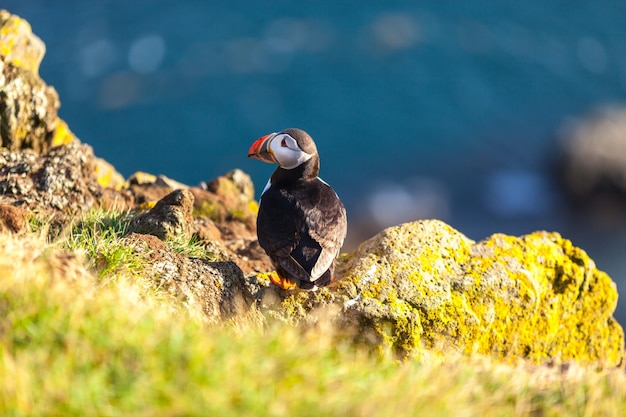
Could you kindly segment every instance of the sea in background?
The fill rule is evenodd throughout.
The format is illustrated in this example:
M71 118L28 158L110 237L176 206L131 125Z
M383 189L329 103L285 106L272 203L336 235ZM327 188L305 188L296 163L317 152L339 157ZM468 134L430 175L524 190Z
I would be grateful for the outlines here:
M626 222L600 220L582 215L569 205L554 175L563 131L571 122L605 106L626 104L626 1L518 1L475 0L470 2L330 1L250 1L132 0L4 0L0 6L28 20L48 49L40 70L43 79L58 90L62 104L60 114L75 134L127 177L137 170L161 174L193 186L239 167L252 176L259 195L274 167L246 157L250 144L259 136L288 127L302 127L315 138L321 155L323 179L332 184L347 206L350 222L348 249L387 226L421 218L440 218L476 241L497 232L518 235L544 229L557 231L581 247L617 282L620 293L626 293ZM626 324L626 304L621 302L615 317Z

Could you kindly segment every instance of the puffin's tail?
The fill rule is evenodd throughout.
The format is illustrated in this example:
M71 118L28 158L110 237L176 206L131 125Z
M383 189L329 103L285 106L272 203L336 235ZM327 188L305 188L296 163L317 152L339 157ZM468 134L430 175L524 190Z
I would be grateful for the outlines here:
M309 289L316 287L320 288L326 286L335 281L335 278L333 273L334 268L331 266L321 277L314 281L305 283L310 286ZM301 288L305 289L304 288L303 284L305 284L303 281L301 284Z

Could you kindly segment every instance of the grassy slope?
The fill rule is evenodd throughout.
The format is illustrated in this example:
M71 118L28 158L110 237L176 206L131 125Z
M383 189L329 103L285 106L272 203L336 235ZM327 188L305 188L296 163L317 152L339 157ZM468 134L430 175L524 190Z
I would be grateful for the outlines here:
M399 362L388 356L381 357L349 345L328 326L306 331L277 323L260 326L253 316L221 327L208 327L187 314L174 301L160 294L141 273L141 266L116 243L123 231L123 216L95 213L58 243L49 244L35 234L19 238L0 235L0 415L147 415L286 415L310 416L333 415L454 415L473 416L548 415L623 415L626 403L626 380L621 371L596 371L571 366L564 374L555 369L499 364L483 357L470 358L457 356L425 362ZM64 247L85 253L81 256L68 255Z

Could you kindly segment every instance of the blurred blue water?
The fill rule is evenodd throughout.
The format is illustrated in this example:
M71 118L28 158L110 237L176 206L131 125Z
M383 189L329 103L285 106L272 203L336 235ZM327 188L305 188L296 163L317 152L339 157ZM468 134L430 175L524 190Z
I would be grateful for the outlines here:
M262 135L288 127L302 127L316 139L322 158L322 177L333 185L348 207L353 244L384 226L421 217L440 217L476 240L495 232L521 234L540 229L557 230L588 251L601 269L608 271L621 287L626 285L622 249L626 239L623 228L599 228L571 215L548 173L556 154L559 128L568 120L606 103L626 102L626 2L552 1L505 2L478 0L471 2L327 1L218 2L147 0L126 1L4 0L2 7L27 19L49 48L41 68L41 76L58 90L62 102L61 115L79 137L126 176L138 170L162 174L192 185L238 167L251 174L259 191L274 167L245 158L250 143Z

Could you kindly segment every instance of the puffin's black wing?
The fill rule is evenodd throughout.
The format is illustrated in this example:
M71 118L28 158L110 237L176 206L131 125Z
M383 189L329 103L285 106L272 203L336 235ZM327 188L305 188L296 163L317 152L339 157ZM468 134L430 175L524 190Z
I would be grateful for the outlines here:
M260 205L257 220L257 233L259 244L266 252L276 267L285 271L293 278L304 281L310 281L310 275L297 260L292 257L292 252L300 245L302 232L306 228L303 216L294 199L285 189L280 189L272 186L265 191L261 197Z
M305 220L308 235L321 249L314 266L310 271L311 281L316 281L331 267L341 248L347 232L347 221L345 209L334 190L326 183L316 178L313 185L308 189L308 198L297 199L303 205L302 209L306 213Z

